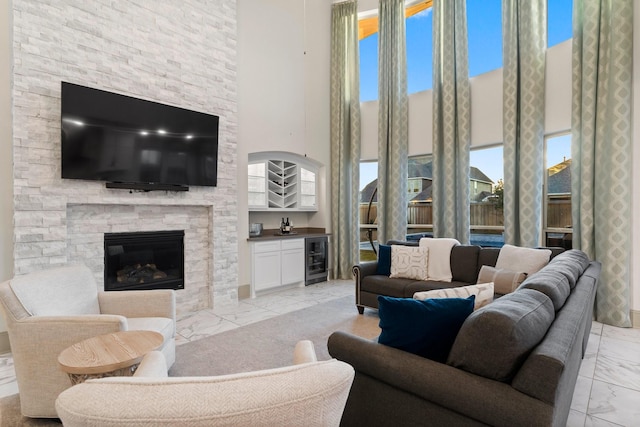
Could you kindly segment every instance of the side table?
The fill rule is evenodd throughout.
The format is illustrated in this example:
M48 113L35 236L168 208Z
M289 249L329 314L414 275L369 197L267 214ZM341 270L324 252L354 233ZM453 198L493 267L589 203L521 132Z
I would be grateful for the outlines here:
M74 385L83 382L87 379L115 376L129 376L133 375L144 355L149 352L155 350L163 344L163 337L160 333L152 331L133 330L135 331L123 331L96 336L79 342L68 347L59 354L58 361L61 369L69 375L71 381Z

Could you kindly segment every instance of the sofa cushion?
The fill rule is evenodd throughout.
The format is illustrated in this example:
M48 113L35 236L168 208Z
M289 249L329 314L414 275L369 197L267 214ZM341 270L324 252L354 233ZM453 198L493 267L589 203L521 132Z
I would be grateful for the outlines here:
M391 267L391 245L384 245L380 244L378 248L378 260L376 272L377 275L382 275L389 276Z
M589 265L590 260L584 252L573 248L572 250L566 251L556 256L550 261L550 265L553 265L557 271L566 276L571 289L573 289L580 276L586 269Z
M427 275L429 280L441 281L448 282L452 282L452 276L450 260L451 256L451 251L453 247L460 244L459 240L448 238L421 238L418 245L428 249L429 256L427 269L428 273Z
M441 362L445 361L457 334L464 321L473 310L475 295L465 299L459 298L427 299L423 301L405 298L395 298L383 296L378 296L380 327L382 331L378 339L379 343L393 347Z
M476 280L477 278L477 274L480 269L482 265L496 266L497 260L500 253L501 248L495 248L489 247L491 248L483 248L479 251L478 256L478 264L476 272Z
M530 289L523 289L504 296L471 314L463 324L453 345L447 363L450 365L487 378L505 382L510 381L529 353L542 339L555 318L555 314L551 300L543 293Z
M161 317L141 317L137 318L127 318L127 322L128 330L145 330L158 332L163 335L164 341L165 343L170 340L175 336L174 323L172 319Z
M522 283L518 289L533 289L543 293L551 299L556 312L563 306L571 291L567 277L556 270L554 266L549 265L542 270L530 276Z
M362 279L360 287L361 291L397 297L405 297L405 289L408 285L418 282L412 279L396 278L392 279L386 276L380 275L373 275L371 276L367 276Z
M481 267L478 277L477 283L483 283L494 282L494 289L496 294L504 295L514 291L526 278L526 273L518 272L505 269L498 269L486 265Z
M391 265L390 278L404 278L420 280L427 280L428 276L428 249L423 247L410 247L395 245L391 245Z
M476 282L478 267L478 259L481 249L479 246L471 245L458 245L451 248L450 262L452 274L452 281L464 282L468 284Z
M505 244L501 249L495 265L496 269L508 269L525 273L530 275L538 271L543 267L548 264L551 254L550 249L536 249L516 246Z
M452 288L447 288L427 291L417 292L413 295L413 299L424 300L434 298L466 298L472 295L475 295L474 311L492 302L494 297L494 284L490 282L490 283L477 284Z

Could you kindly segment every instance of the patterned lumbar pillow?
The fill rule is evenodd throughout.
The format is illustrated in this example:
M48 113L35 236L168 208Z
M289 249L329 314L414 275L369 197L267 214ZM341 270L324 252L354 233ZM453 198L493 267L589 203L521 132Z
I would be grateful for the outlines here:
M528 274L505 269L497 269L491 266L483 265L479 273L477 282L478 284L492 282L494 283L494 292L497 294L504 295L514 291L526 278Z
M428 266L428 249L423 247L413 247L398 245L391 245L391 259L390 278L404 278L420 280L427 280L428 276L427 270Z
M419 300L423 300L435 298L466 298L472 295L475 295L475 300L474 311L488 304L493 301L494 293L494 283L488 283L464 286L460 287L439 289L427 291L417 292L413 295L413 298Z

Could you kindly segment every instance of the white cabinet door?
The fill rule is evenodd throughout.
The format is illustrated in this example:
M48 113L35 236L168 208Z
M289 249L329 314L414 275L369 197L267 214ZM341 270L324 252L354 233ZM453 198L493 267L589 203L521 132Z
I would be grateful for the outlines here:
M258 291L267 289L281 285L281 251L276 251L274 252L268 252L254 253L253 260L253 277L254 291Z
M291 249L282 251L282 257L281 261L282 265L281 279L283 285L299 282L303 282L305 278L304 261L305 256L304 253L304 249Z
M301 238L294 239L272 240L268 241L256 242L251 244L252 262L252 267L251 294L254 298L257 292L284 285L288 285L298 283L304 283L305 277L305 261L304 244L305 240Z

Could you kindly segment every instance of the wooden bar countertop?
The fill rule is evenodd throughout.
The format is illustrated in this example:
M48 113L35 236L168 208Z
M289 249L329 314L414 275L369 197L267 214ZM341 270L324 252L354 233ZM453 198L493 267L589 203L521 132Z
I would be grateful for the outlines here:
M280 229L263 229L262 235L255 237L249 237L247 240L251 242L287 239L296 238L303 238L316 237L329 236L330 234L326 232L325 228L304 227L296 228L294 226L293 232L288 234L280 234Z

